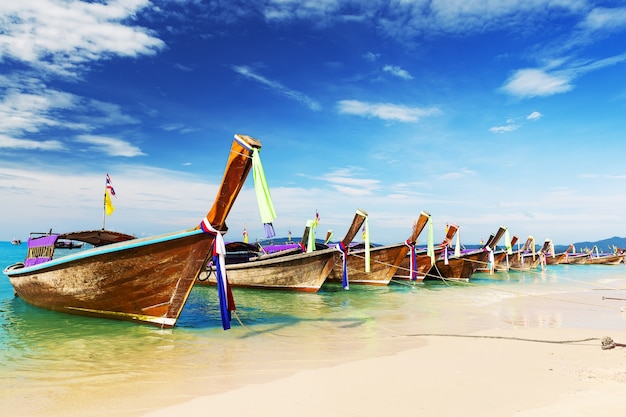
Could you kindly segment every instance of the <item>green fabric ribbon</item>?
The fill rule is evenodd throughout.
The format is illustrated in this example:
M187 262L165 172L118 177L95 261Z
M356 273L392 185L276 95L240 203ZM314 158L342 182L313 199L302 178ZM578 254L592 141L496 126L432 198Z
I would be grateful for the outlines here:
M262 222L265 224L271 224L276 217L276 215L272 201L268 184L267 183L263 167L260 158L259 150L257 148L253 148L252 163L253 161L253 176L256 196Z

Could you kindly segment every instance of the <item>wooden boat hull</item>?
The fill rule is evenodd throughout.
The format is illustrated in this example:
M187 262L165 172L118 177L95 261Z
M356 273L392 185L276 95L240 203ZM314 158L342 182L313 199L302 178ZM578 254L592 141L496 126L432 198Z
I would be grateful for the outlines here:
M581 254L568 254L568 255L563 263L566 264L575 264L579 265L586 264L589 257L589 255L585 253Z
M440 279L469 281L471 277L480 267L484 267L487 263L488 259L488 252L486 251L481 250L474 252L458 256L450 256L448 259L448 263L446 264L444 259L438 259L428 272L427 277Z
M594 264L613 265L617 265L623 262L625 254L616 254L614 255L609 255L597 256L589 257L586 262L586 264Z
M523 254L515 253L509 256L509 269L514 271L516 270L521 271L525 271L537 268L541 262L540 253L531 254L533 253Z
M26 268L21 264L12 265L5 270L17 295L29 304L48 309L72 314L148 323L168 328L174 326L183 307L197 275L202 268L213 243L213 237L199 230L192 230L108 245L95 248Z
M370 248L370 272L365 272L365 250L358 250L349 253L347 262L348 280L350 284L384 285L388 285L402 261L406 256L409 250L409 246L403 244L397 244ZM341 282L343 275L343 265L340 259L335 265L328 279L330 281Z
M546 255L546 256L545 260L547 265L555 265L559 264L564 263L565 259L566 259L567 255L566 253L562 253L558 254L554 255L556 256Z
M334 264L338 261L340 252L334 249L325 249L317 251L280 256L274 256L267 259L260 258L256 260L235 264L225 265L226 273L229 284L234 287L241 287L289 290L307 292L317 292L326 280L331 271ZM210 266L198 276L197 285L216 285L215 267Z
M418 254L416 257L416 277L415 281L420 282L424 280L431 268L432 264L430 256L422 254ZM394 274L393 279L397 279L403 281L407 281L411 280L411 268L410 253L402 262L398 268L395 275Z

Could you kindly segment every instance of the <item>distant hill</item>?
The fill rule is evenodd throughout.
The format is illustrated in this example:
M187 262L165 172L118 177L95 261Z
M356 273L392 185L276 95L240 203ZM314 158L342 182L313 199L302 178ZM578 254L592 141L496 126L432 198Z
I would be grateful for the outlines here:
M593 246L597 246L599 251L610 252L614 246L620 248L626 248L626 238L620 237L615 236L610 238L597 241L593 242L588 241L573 243L577 250L581 250L585 248L593 249Z

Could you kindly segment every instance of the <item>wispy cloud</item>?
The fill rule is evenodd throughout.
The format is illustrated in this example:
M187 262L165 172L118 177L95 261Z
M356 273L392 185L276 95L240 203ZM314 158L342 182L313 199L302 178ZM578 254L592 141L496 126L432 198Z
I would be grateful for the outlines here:
M377 53L374 53L369 51L363 55L363 57L366 61L373 62L377 61L380 57L381 55Z
M521 117L508 119L504 125L495 126L489 129L490 132L495 133L506 133L514 131L522 127L522 125L517 121L522 118ZM527 120L531 120L536 121L543 117L541 113L537 111L533 111L524 118Z
M64 150L65 148L62 142L55 140L51 140L39 141L15 138L9 137L4 135L0 135L0 148L19 150L32 150L55 151Z
M247 78L257 82L268 88L275 93L305 105L315 111L321 110L321 106L318 102L302 93L286 87L278 82L267 78L254 72L249 66L232 66L233 71Z
M477 175L476 171L469 169L465 168L458 171L446 173L439 176L438 178L442 180L455 180L472 176L476 176Z
M417 122L422 118L440 114L440 110L435 107L426 108L416 107L412 107L388 103L371 103L354 100L342 100L338 102L338 108L340 113L368 117L374 117L386 120L396 121L409 123L413 122Z
M610 8L596 8L591 11L581 25L584 28L591 30L602 30L602 31L626 28L626 7Z
M397 66L387 65L383 67L383 71L391 74L397 77L407 80L413 79L413 76L407 71Z
M73 108L76 104L74 96L66 93L53 90L25 91L17 91L13 87L6 96L0 95L0 129L6 132L11 132L15 134L20 134L23 132L36 132L45 127L62 126L71 128L74 126L66 126L58 117L57 112L63 109Z
M495 126L489 129L490 132L495 133L505 133L514 131L520 128L520 125L514 124L505 124L507 125Z
M514 71L501 88L502 92L521 98L528 98L544 96L549 96L564 93L571 91L574 87L573 81L578 78L587 73L622 63L626 61L626 53L625 53L594 60L576 60L576 61L561 59L552 60L548 68L527 68Z
M528 21L546 14L557 12L568 14L579 14L587 10L586 0L551 1L547 0L487 2L478 0L470 0L461 2L448 0L433 2L411 1L395 2L392 8L385 2L355 2L351 0L331 0L302 2L298 0L268 0L262 10L267 20L282 21L290 21L308 19L320 27L324 27L334 21L355 21L370 25L378 31L399 39L410 39L417 33L427 33L432 36L441 33L465 34L469 32L483 32L495 29L511 28L519 30L527 26L519 24L521 16Z
M146 155L139 148L125 141L118 139L104 136L88 135L80 135L76 140L82 143L88 144L90 149L112 156L133 157Z
M507 93L514 96L526 98L541 96L548 96L569 91L574 88L571 83L572 77L563 73L550 73L540 69L527 68L515 71L504 84L502 90Z
M346 195L353 196L373 195L380 187L380 181L372 179L355 178L355 170L353 169L344 168L335 170L319 178L320 179L330 184L332 188Z

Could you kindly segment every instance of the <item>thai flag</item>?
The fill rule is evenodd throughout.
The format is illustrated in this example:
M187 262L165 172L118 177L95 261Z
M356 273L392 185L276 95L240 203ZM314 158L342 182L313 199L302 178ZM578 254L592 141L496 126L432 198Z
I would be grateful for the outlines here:
M108 173L106 173L106 188L110 193L111 195L115 196L115 192L112 185L110 177Z

